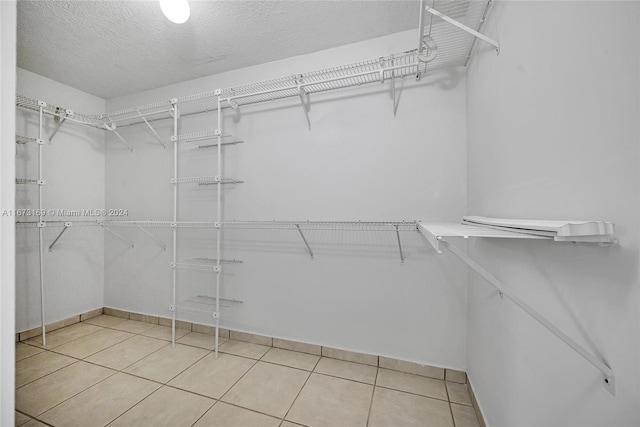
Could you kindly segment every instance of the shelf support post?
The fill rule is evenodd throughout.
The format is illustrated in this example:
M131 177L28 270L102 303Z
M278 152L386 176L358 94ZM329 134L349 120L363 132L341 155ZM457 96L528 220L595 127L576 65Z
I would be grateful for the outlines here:
M222 138L224 125L222 111L221 89L217 89L215 93L217 96L217 143L217 175L221 177L223 173L222 153ZM220 315L220 297L221 275L218 271L215 283L215 296L216 300L215 307L215 311L213 315L215 322L215 359L217 360L219 356L219 337ZM216 267L220 272L222 255L222 232L221 227L216 227ZM222 220L222 180L217 181L216 208L216 221L219 225Z
M177 274L176 269L172 269L172 319L171 323L172 333L171 342L172 348L175 348L175 343L176 313L175 309L176 303L176 294ZM173 98L171 101L171 106L170 113L173 119L173 137L177 142L178 138L178 123L179 115L177 98ZM175 265L177 261L177 227L172 227L172 261ZM177 205L178 201L178 185L173 185L173 224L177 224L177 215L178 209ZM176 181L178 177L178 144L174 143L173 164L173 177Z
M43 200L43 185L38 185L38 209L40 213L38 221L39 249L39 261L41 309L42 345L46 346L45 306L45 301L44 290L45 286L44 267L44 243L43 228L47 225L42 214ZM43 120L44 108L48 105L42 101L38 101L39 111L39 121L38 140L43 141ZM38 143L38 182L39 184L44 182L42 174L43 158L43 151L42 153L43 144Z
M311 249L309 244L304 235L303 232L300 227L299 224L295 224L296 227L305 245L312 259L314 259L314 255Z
M440 239L440 245L446 249L497 289L500 295L509 299L563 342L571 348L602 373L603 379L603 385L608 392L615 396L615 377L611 368L603 361L589 352L539 313L511 291L506 289L507 286L492 275L485 269L459 249L444 239Z

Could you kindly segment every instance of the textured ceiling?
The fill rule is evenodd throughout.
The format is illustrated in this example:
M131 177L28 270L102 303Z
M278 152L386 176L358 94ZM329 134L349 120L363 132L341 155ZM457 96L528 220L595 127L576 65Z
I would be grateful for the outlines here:
M20 0L18 4L18 66L33 72L106 99L204 76L360 41L417 27L419 1L366 1L360 0L324 1L202 1L190 0L191 18L183 25L173 24L164 17L157 1L42 1Z

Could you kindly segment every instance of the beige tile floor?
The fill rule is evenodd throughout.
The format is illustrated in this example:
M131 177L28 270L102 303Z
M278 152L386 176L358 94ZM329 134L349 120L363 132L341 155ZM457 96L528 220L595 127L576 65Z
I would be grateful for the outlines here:
M297 427L346 427L350 426L391 427L479 427L466 385L393 370L393 363L385 363L386 368L372 366L370 360L347 361L222 338L219 359L214 359L214 336L182 330L178 331L176 348L170 346L171 328L103 315L48 334L48 345L43 347L38 337L16 345L16 426L32 427L39 426L152 426Z

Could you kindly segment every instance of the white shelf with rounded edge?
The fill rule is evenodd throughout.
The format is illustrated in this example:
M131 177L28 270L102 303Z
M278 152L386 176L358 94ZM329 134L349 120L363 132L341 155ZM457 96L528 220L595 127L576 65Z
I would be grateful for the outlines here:
M500 238L530 240L541 239L560 242L603 243L616 244L614 223L599 221L551 221L491 218L474 216L466 216L461 224L428 224L418 223L417 229L440 255L443 247L496 288L500 297L509 299L601 372L605 389L615 396L615 376L610 366L598 356L594 355L557 327L523 300L507 285L499 280L466 254L448 241L447 237L457 237Z
M477 216L464 216L461 224L483 227L512 232L553 238L556 241L584 242L601 243L615 243L615 228L613 223L601 221L573 221L551 220L537 220L515 219L492 218Z

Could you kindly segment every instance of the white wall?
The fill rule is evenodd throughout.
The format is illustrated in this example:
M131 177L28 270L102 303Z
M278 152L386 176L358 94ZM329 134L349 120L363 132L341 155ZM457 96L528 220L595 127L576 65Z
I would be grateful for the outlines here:
M489 426L640 426L638 256L639 184L639 11L638 2L499 2L494 7L484 32L500 39L502 50L498 57L490 48L480 47L468 69L468 209L470 214L513 218L610 220L616 223L620 244L610 248L595 245L542 242L481 241L470 246L471 254L503 281L511 285L522 298L593 353L603 358L616 373L617 391L615 398L605 391L600 373L509 301L500 299L492 288L476 276L470 274L468 348L469 373Z
M16 41L16 1L5 1L0 3L0 49L2 53L0 57L0 138L4 142L0 147L0 210L15 208L15 146L12 142L15 134ZM0 425L7 426L14 425L15 359L15 239L13 218L0 216L0 359Z
M47 249L63 228L51 226L44 229L45 315L45 322L50 323L103 306L104 286L104 232L99 226L85 227L74 225L66 231L50 253ZM43 147L43 177L46 181L43 191L43 209L104 209L104 131L67 121L61 127L50 143ZM17 262L16 266L17 302L16 331L23 331L41 325L38 244L38 229L18 227L16 231ZM102 114L105 108L104 100L19 68L17 78L17 92L23 95L86 114ZM37 178L37 146L33 144L17 146L16 176L23 178ZM16 134L38 137L38 114L29 110L18 109ZM38 208L38 191L36 185L19 185L16 191L17 208ZM52 116L44 116L43 137L48 140L56 125ZM45 220L65 220L61 215L46 215ZM69 220L90 220L96 218L76 217ZM38 218L29 217L24 219L33 221Z
M224 220L457 220L465 213L466 162L465 157L465 87L462 69L431 75L417 84L412 76L403 79L398 115L393 117L389 83L312 96L311 117L313 129L308 131L302 110L296 99L240 108L239 112L225 110L225 129L247 140L245 144L224 148L224 174L246 181L224 191ZM224 257L244 260L244 265L227 267L223 274L223 296L245 302L223 312L222 325L235 329L461 369L465 369L466 285L464 271L430 251L416 232L402 233L406 262L400 264L394 233L359 233L315 232L306 234L316 256L312 261L295 231L225 231ZM112 135L107 136L106 207L129 209L129 219L172 219L172 148L162 149L144 125L118 129L136 148L132 154ZM171 286L170 251L165 251L138 230L121 228L119 232L136 242L133 250L109 234L105 239L105 306L170 317ZM330 67L411 49L415 43L415 30L360 43L195 80L107 101L108 111L211 90ZM181 220L215 219L215 192L214 188L181 186L179 216ZM180 146L180 176L215 175L215 153L185 146ZM213 232L179 230L179 258L215 256ZM209 273L179 272L178 299L198 294L212 294L214 277ZM181 118L180 133L216 129L215 112ZM154 122L161 136L169 140L171 121ZM171 248L171 230L151 230Z

